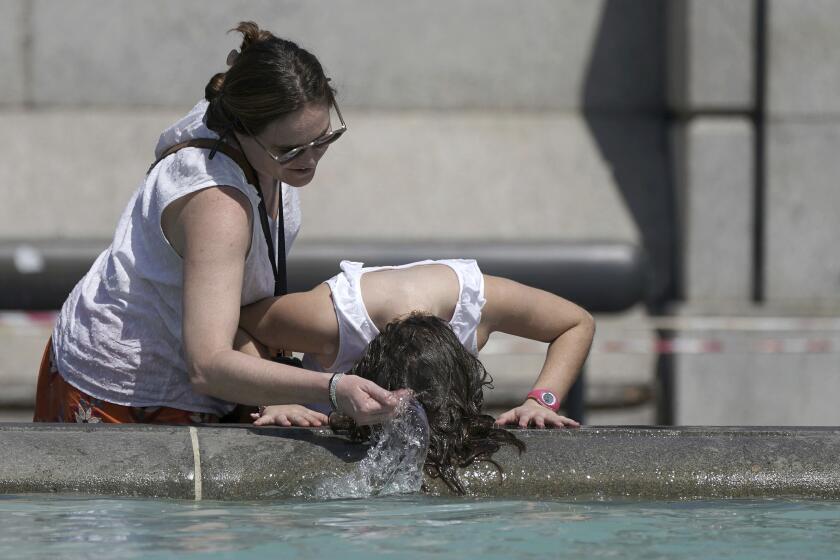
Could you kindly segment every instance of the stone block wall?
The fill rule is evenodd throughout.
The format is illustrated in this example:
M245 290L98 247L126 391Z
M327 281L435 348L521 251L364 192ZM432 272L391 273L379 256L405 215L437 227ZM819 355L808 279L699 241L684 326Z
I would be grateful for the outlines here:
M840 17L840 6L830 0L801 3L791 0L680 0L668 4L669 71L668 104L676 120L672 135L679 219L681 295L690 302L736 299L746 305L754 303L791 313L819 310L830 313L840 308L840 258L835 248L840 230L836 216L840 207L840 191L836 185L840 113L840 46L833 23ZM702 265L716 254L720 257L720 276L710 275ZM755 169L755 161L761 161L762 169Z
M722 353L692 354L680 355L677 360L676 411L674 423L678 425L809 425L840 425L840 409L836 405L836 396L840 386L840 378L837 374L837 352L794 352L793 345L803 346L814 337L832 337L832 333L816 333L812 331L790 332L708 331L705 336L726 341L726 351ZM772 349L767 342L781 339L785 341L783 349ZM836 344L839 339L835 332L832 340Z
M300 240L417 238L494 239L615 239L648 244L656 266L652 291L662 295L670 284L670 225L663 111L663 2L540 0L519 6L502 0L306 2L302 0L209 2L202 0L136 2L129 0L2 0L0 53L8 74L20 78L0 85L0 123L15 139L0 155L0 177L9 202L0 207L0 239L68 237L109 238L123 206L150 163L159 130L200 99L209 77L225 68L227 51L238 46L238 35L225 33L239 21L251 19L315 52L336 84L350 132L329 151L313 184L303 190L304 224Z
M325 157L314 182L302 191L304 220L300 241L416 239L612 239L640 243L650 256L650 303L683 302L691 315L716 313L775 314L840 314L839 190L836 186L840 130L840 40L835 32L840 6L830 0L538 0L514 4L503 0L319 1L289 0L147 0L0 0L0 127L6 132L0 154L0 241L65 238L108 239L123 208L151 160L159 131L193 105L239 39L227 29L249 18L315 52L335 82L350 131Z
M840 310L840 252L836 246L840 237L840 190L837 179L840 170L837 155L840 151L840 43L835 24L840 16L840 5L830 0L819 0L803 3L781 0L770 0L768 7L768 30L767 131L768 165L766 192L766 293L768 300L777 301L789 307L803 305Z
M525 239L541 240L606 239L645 244L652 259L651 298L661 298L671 287L673 222L670 210L664 95L664 0L536 0L522 4L502 0L320 1L288 0L144 0L0 0L0 57L7 80L0 83L0 128L10 132L0 154L0 182L5 196L0 208L0 242L80 238L108 241L123 208L151 161L159 131L195 104L212 74L224 70L227 53L239 45L238 34L226 34L239 20L252 20L316 53L336 86L349 131L327 154L313 183L302 191L304 222L299 242L332 240ZM7 362L18 378L33 370L39 357L33 352L27 366L18 359ZM6 348L20 347L41 335L5 335ZM638 375L651 378L646 367Z
M673 135L678 207L681 212L678 218L682 235L682 295L688 301L735 301L742 305L752 299L753 203L754 176L753 171L754 129L751 121L744 116L704 116L687 118L674 126Z
M0 53L4 72L7 77L0 84L0 105L20 106L25 101L25 87L26 63L24 53L26 38L24 20L24 0L0 0Z
M840 102L840 42L835 31L840 6L831 1L801 2L782 0L685 0L669 4L669 106L673 112L672 148L680 241L678 255L682 303L673 311L686 325L699 324L709 316L745 316L741 326L730 331L708 330L678 332L676 336L708 340L709 353L681 353L669 359L674 377L675 423L760 424L834 424L838 420L833 394L839 352L836 331L816 332L808 327L809 316L836 316L840 307L840 254L835 247L840 234L840 191L837 187ZM814 347L814 351L789 350L790 346ZM723 342L724 351L713 350Z
M224 70L226 53L238 44L238 34L224 34L239 21L250 19L314 52L334 79L348 106L369 109L471 109L573 110L581 107L595 41L610 40L611 56L602 72L611 76L610 87L601 88L588 103L603 109L659 109L661 67L650 51L660 48L655 11L660 2L613 2L602 0L580 4L571 0L536 0L521 7L502 0L413 1L396 3L385 0L338 1L258 0L223 2L153 0L145 2L97 0L35 0L27 4L31 22L33 97L37 104L69 106L178 106L195 101L212 73ZM605 17L621 18L622 26L608 37L599 38ZM623 71L629 63L635 73Z
M755 76L755 0L678 0L669 3L668 105L674 116L671 139L680 241L678 264L682 298L692 302L734 299L743 303L751 301L753 281L754 167L755 132L752 117L755 106L754 84Z
M669 105L677 114L690 115L700 112L731 111L750 112L754 105L754 24L755 0L675 0L668 3L668 77L667 88Z

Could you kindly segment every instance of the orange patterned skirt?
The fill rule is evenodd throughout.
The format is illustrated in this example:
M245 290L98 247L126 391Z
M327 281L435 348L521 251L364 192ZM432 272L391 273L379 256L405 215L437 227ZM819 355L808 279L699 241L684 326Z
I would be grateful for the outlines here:
M219 415L189 411L168 407L133 407L111 403L91 396L67 383L55 366L51 338L47 343L38 374L35 409L33 422L83 423L130 423L193 424L214 423L219 422Z

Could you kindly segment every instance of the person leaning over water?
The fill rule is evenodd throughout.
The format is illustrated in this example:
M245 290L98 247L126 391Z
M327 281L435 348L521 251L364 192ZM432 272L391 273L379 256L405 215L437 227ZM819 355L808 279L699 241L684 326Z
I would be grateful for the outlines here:
M64 303L39 373L34 420L54 422L145 422L188 423L214 421L232 410L236 403L255 405L264 403L327 402L329 375L256 358L233 349L241 307L274 294L276 276L268 247L282 245L287 253L301 225L297 188L308 185L327 146L346 130L337 107L334 92L318 60L307 51L246 21L234 29L244 36L239 50L228 55L229 70L212 77L205 90L205 99L161 134L155 153L157 160L135 193L121 217L112 243L98 258ZM397 398L368 379L350 375L336 392L343 411L362 424L380 422L395 410ZM185 147L173 152L179 143L204 138L204 147ZM333 108L340 124L330 119ZM267 212L260 213L261 199Z
M407 316L393 320L372 340L350 372L368 376L384 387L398 390L409 388L422 407L428 422L428 448L423 467L429 478L440 478L455 494L465 494L466 490L458 471L478 461L491 462L502 475L503 469L492 457L504 445L514 446L521 454L526 446L514 433L498 426L492 416L483 413L483 391L492 381L480 360L468 350L461 339L464 331L437 316L421 312L413 312ZM371 440L372 428L349 425L350 438L360 442ZM558 417L559 425L577 425L565 417ZM330 425L339 428L345 422L333 416ZM520 424L527 425L529 420L519 415ZM552 419L542 419L550 426ZM551 411L546 411L547 416L552 416Z
M520 405L498 416L497 423L542 427L578 426L577 422L556 413L560 403L575 380L587 356L594 334L594 320L584 309L556 295L503 278L482 274L475 260L451 259L438 261L423 261L395 267L365 267L360 263L342 261L341 273L309 291L259 301L243 309L240 320L243 351L268 356L267 348L285 348L306 353L303 363L306 368L340 373L352 371L369 377L387 389L418 388L418 376L407 372L417 370L427 377L420 393L449 393L447 388L468 385L481 389L482 381L465 381L478 370L476 356L493 332L502 332L549 343L545 361L530 392ZM309 426L327 423L325 414L300 405L266 406L254 423ZM399 321L415 311L435 317L456 336L422 334L437 325L415 321L403 324ZM374 344L384 344L388 351L376 353L377 359L367 364L363 358ZM402 344L378 340L387 331L405 333ZM410 327L417 326L417 340L439 341L424 345L413 341ZM446 415L457 416L464 406L449 408ZM345 412L341 402L333 403L338 412ZM346 376L333 383L340 390ZM455 349L447 340L461 341ZM416 378L408 385L406 375Z

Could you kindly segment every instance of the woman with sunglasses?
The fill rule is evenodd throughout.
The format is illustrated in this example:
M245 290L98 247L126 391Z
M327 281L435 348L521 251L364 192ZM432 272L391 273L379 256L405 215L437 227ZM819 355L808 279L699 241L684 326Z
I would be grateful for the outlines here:
M35 420L58 422L145 422L190 423L218 420L239 404L328 402L330 376L246 355L236 350L235 339L241 306L284 292L285 257L301 225L297 188L308 185L324 152L346 129L331 87L318 60L307 51L246 21L234 29L243 35L242 47L228 56L228 71L214 76L205 88L205 99L161 135L156 151L156 160L122 214L112 244L98 258L64 303L39 373ZM392 413L398 401L390 392L359 376L345 378L335 396L346 412L361 424L378 423Z

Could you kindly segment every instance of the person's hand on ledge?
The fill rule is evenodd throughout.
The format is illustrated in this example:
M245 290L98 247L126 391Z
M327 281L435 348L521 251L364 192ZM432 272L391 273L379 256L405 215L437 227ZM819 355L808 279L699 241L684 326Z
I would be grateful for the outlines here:
M254 425L259 426L275 425L280 426L318 427L328 425L328 417L321 413L303 406L295 404L288 404L286 405L276 405L261 407L260 412L251 414Z
M533 427L542 428L551 428L580 427L579 423L572 419L562 416L551 410L541 405L532 399L527 399L523 404L504 413L498 416L495 423L500 426L509 425L517 425L521 428Z

